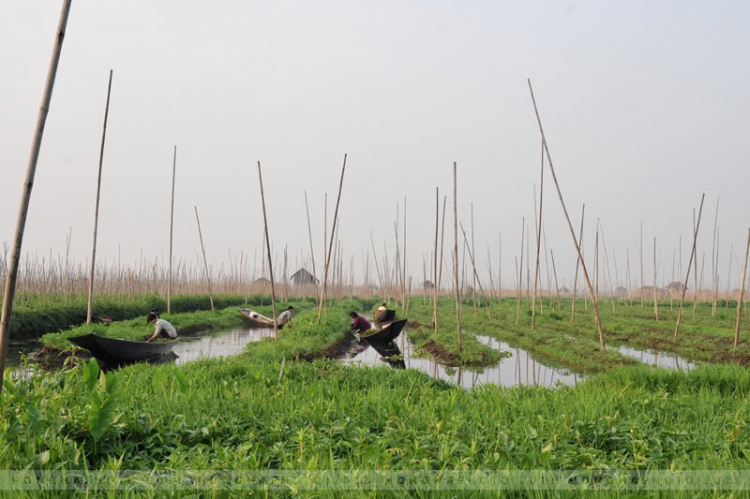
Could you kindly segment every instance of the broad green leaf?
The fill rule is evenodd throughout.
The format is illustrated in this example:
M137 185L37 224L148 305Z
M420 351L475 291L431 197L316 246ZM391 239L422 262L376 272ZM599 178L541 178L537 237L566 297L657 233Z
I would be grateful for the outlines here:
M188 389L188 383L184 375L178 367L174 365L173 371L175 378L176 378L181 392L185 393Z
M96 359L92 359L83 366L83 370L84 380L88 389L92 390L99 376L99 366Z

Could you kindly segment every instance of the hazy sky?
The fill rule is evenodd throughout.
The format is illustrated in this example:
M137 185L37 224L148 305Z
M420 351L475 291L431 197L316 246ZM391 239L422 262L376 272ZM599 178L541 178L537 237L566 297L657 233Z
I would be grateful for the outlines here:
M581 203L586 203L586 248L592 250L596 217L601 219L609 254L616 250L621 280L628 247L632 269L636 266L639 225L643 219L646 275L651 275L653 236L657 237L661 264L670 279L673 251L682 233L683 261L687 264L693 210L706 192L699 251L705 251L708 281L715 205L719 195L720 271L725 281L731 243L742 261L749 220L750 166L745 149L750 131L750 2L738 1L315 1L74 1L34 185L23 253L64 253L66 235L72 226L72 253L81 261L90 253L97 168L109 68L115 69L103 173L98 259L134 261L141 255L162 258L168 248L172 147L178 145L174 254L193 260L199 243L193 207L198 205L207 252L215 265L242 250L251 255L261 247L263 226L256 161L263 165L271 239L278 254L287 243L292 260L309 249L303 191L308 191L318 263L322 256L323 197L328 191L331 218L344 153L349 153L341 207L341 238L347 264L352 253L359 271L371 229L382 258L383 240L393 249L396 203L407 197L409 266L417 281L422 278L422 257L433 247L435 187L450 195L453 160L458 162L459 216L468 230L470 202L474 204L477 255L485 269L488 243L497 267L498 234L502 231L504 280L510 285L520 245L521 217L533 229L533 184L539 184L540 137L526 82L532 80L556 171L575 227L579 227ZM0 8L0 242L12 240L24 174L59 15L59 0L2 0ZM560 280L570 281L575 263L573 245L549 173L545 179L545 223L548 249L553 249ZM446 218L446 241L453 239L451 210Z

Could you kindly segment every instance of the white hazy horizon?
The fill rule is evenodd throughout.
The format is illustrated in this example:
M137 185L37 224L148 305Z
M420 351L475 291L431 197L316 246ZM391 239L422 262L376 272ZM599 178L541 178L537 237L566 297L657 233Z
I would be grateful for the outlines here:
M91 252L97 169L109 69L114 73L103 170L97 263L162 259L168 254L172 150L177 145L174 258L195 262L200 249L194 207L199 209L207 255L214 271L242 253L260 263L264 231L256 162L261 160L271 239L277 263L287 245L291 264L310 258L304 194L308 192L318 278L322 267L324 193L328 194L329 231L344 153L348 154L340 212L340 238L347 272L351 256L360 280L372 233L380 260L384 241L393 260L397 203L402 238L404 197L407 201L407 259L414 286L423 279L423 262L434 248L436 186L447 199L445 258L448 262L453 241L452 163L458 162L458 218L469 232L472 202L477 262L482 280L486 279L488 248L496 276L500 233L504 286L514 286L522 217L534 236L534 185L539 190L540 136L526 80L532 81L552 158L576 234L584 202L586 265L592 265L597 218L601 221L613 275L614 250L622 284L628 253L632 278L639 280L638 241L642 222L645 284L652 283L654 236L661 284L671 281L673 260L681 235L683 272L691 252L692 213L706 193L698 247L698 270L709 288L716 202L720 235L718 270L723 288L732 262L731 289L738 286L750 218L747 197L750 169L743 149L750 133L750 25L750 3L734 1L704 3L671 1L509 1L215 2L180 1L74 2L72 7L27 219L23 258L65 254L66 237L72 231L71 258L83 263ZM4 2L0 14L0 243L12 243L21 191L61 2ZM571 286L576 254L548 168L544 180L544 222L547 250L553 251L560 286ZM542 255L542 277L546 288L546 262Z

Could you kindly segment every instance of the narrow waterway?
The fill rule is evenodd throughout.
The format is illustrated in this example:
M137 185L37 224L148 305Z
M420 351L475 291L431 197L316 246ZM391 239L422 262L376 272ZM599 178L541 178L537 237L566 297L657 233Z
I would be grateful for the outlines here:
M643 363L664 368L689 371L696 367L696 363L687 360L673 353L663 352L651 350L640 350L627 346L622 345L618 349L621 354L637 360Z
M491 348L512 354L502 359L497 365L478 369L457 368L444 365L432 359L421 358L414 355L414 346L405 333L396 341L402 351L406 368L417 369L435 378L439 378L467 389L487 384L492 384L508 387L523 385L534 385L554 387L559 383L571 385L583 380L582 376L542 364L535 359L525 350L512 347L508 344L489 337L478 336L479 341ZM350 365L387 365L376 351L365 343L361 342L355 346L342 361Z

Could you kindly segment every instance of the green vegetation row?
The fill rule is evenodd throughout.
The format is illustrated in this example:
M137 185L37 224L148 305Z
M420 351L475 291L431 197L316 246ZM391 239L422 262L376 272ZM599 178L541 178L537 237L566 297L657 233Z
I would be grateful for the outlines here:
M634 365L639 362L619 353L618 346L627 345L642 350L654 350L674 353L692 361L750 364L750 318L744 319L737 354L732 353L736 314L736 309L719 308L714 316L710 306L698 306L694 317L692 309L684 309L679 337L674 341L674 333L678 310L675 302L671 308L669 301L659 303L659 321L655 321L653 303L642 308L639 302L616 301L614 312L610 301L602 299L600 305L606 351L601 351L592 305L581 300L576 301L575 321L571 322L572 300L564 299L553 308L549 299L545 298L543 308L537 305L536 328L531 328L531 305L529 300L522 300L520 316L517 323L517 299L508 297L500 303L496 300L475 308L472 300L465 299L462 316L465 355L458 351L455 302L443 297L439 303L438 322L439 326L438 341L452 352L470 358L476 350L472 345L472 336L479 335L492 337L528 351L545 364L584 373L599 373L620 365ZM416 332L410 331L410 336L424 342L435 336L432 327L433 306L421 299L413 299L410 305L409 318L422 326Z
M180 367L136 365L103 376L92 362L53 376L37 375L26 381L7 379L0 403L0 441L7 442L0 454L0 469L85 470L495 470L516 469L559 470L750 470L750 425L746 417L750 404L750 372L738 366L702 366L687 374L644 367L620 367L576 385L554 389L526 386L506 389L492 385L466 392L413 370L349 367L331 361L289 362L299 351L328 345L348 323L344 308L328 310L321 327L314 327L315 311L302 313L291 330L282 330L278 344L270 338L249 346L246 354L234 358L197 361ZM317 495L335 498L336 491ZM383 494L401 497L401 491ZM680 497L676 491L662 496ZM280 377L282 358L287 360ZM682 497L695 497L693 490Z
M138 318L109 324L97 323L81 325L62 332L45 334L41 340L43 345L64 351L72 346L67 337L91 334L134 341L142 341L144 337L153 333L154 326L146 322L143 315ZM162 314L161 317L171 323L178 331L178 336L192 335L201 332L245 326L246 322L238 307L230 306L221 310L186 313ZM296 310L292 328L298 328L307 323L312 313L317 320L317 310L313 299L293 299L286 302L277 302L277 311L291 305ZM361 310L372 308L373 300L365 301L357 299L341 301L334 310ZM272 316L272 307L267 305L253 307L255 310L264 315ZM348 322L337 329L340 337L348 330Z
M63 331L86 322L87 308L87 295L80 294L63 298L56 302L49 302L47 295L33 296L26 296L19 306L14 307L10 332L11 339L22 340L38 339L46 333ZM153 308L166 312L166 300L157 294L147 294L130 299L125 296L104 296L95 298L94 307L94 319L98 320L102 317L108 317L118 321L144 316ZM211 309L209 295L179 295L172 298L171 308L173 313L185 313ZM260 306L270 304L270 298L258 295L247 296L235 295L221 295L213 297L215 308L220 309L236 305Z

